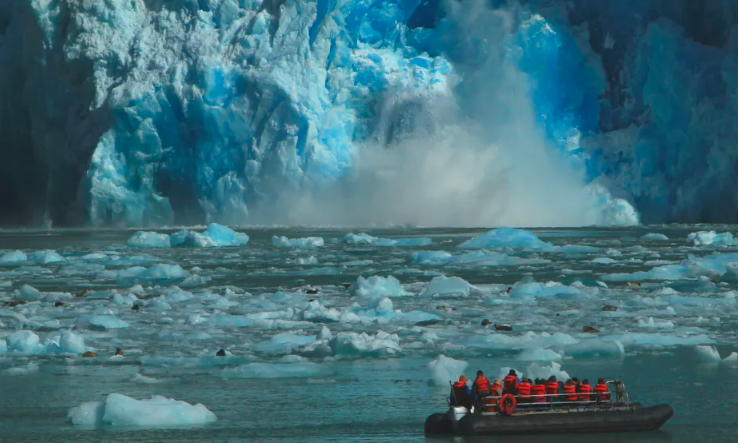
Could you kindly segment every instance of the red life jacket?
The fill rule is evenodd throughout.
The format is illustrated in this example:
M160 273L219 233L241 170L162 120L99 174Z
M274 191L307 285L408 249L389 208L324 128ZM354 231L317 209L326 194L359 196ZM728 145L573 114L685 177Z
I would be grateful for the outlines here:
M536 397L533 397L533 402L538 403L544 403L550 400L546 396L545 398L546 392L546 386L542 384L537 384L532 386L532 394Z
M525 398L529 398L531 394L531 392L532 384L524 381L524 382L519 383L518 388L518 392L521 397Z
M599 394L599 399L603 401L608 401L610 398L609 390L606 384L597 384L594 388L594 392Z
M477 387L477 391L480 392L489 392L490 386L489 382L486 377L482 376L478 376L480 377L477 377L474 383Z
M578 392L579 393L578 398L579 401L590 401L591 397L591 386L588 384L580 384Z
M565 384L562 389L562 393L565 394L565 400L568 401L577 401L576 388L576 386L572 384Z
M499 384L492 383L490 389L490 394L495 397L497 397L500 395L499 390L503 387Z
M453 385L454 388L466 387L466 383L461 381L456 381Z
M502 390L512 392L517 391L518 387L518 384L517 377L513 375L509 375L504 378L503 383L504 389Z
M551 381L546 384L546 393L553 396L548 398L553 398L558 397L558 389L559 387L558 382L556 382Z

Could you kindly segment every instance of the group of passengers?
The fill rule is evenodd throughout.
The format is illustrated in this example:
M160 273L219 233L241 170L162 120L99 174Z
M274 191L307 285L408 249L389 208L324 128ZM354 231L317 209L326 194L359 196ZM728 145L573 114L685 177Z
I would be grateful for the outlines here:
M469 408L475 402L480 402L485 399L485 404L494 406L499 398L507 393L515 397L518 404L557 403L565 402L574 405L595 401L610 401L610 394L604 379L600 378L594 388L590 385L589 380L585 379L580 382L578 378L573 378L563 382L552 376L547 379L537 379L519 378L515 370L511 370L501 383L498 379L490 382L480 369L470 389L468 386L466 377L462 374L458 381L452 384L452 404Z

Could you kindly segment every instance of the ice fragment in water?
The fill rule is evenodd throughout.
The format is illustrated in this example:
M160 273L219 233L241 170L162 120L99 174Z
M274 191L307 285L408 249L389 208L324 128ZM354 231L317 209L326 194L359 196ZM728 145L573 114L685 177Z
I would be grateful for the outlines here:
M668 241L669 239L666 235L658 233L648 233L641 237L641 240L648 241Z
M525 361L554 361L561 360L562 356L559 354L549 349L537 348L532 349L528 349L524 350L516 356L516 360Z
M40 337L31 331L25 330L20 330L6 337L7 347L9 353L30 354L40 354L45 351L44 347L40 344Z
M705 362L716 363L722 361L718 351L716 347L712 346L696 346L695 351L697 355L698 360Z
M367 278L361 276L350 286L349 291L352 295L368 300L385 297L399 297L408 295L398 280L392 276L384 277L378 276L374 276Z
M60 335L47 344L47 353L68 354L75 354L79 355L85 352L86 350L85 344L83 336L70 331L63 331Z
M83 317L77 320L77 325L81 327L88 326L99 329L121 329L130 327L130 324L112 315L92 315L94 316Z
M67 260L53 250L43 250L34 252L28 256L28 259L35 262L39 264L49 264L63 262Z
M199 233L185 229L174 234L170 238L170 245L173 247L186 247L199 248L216 247L239 246L245 246L249 240L248 234L237 232L227 227L212 222L203 233Z
M437 294L442 297L447 296L459 295L464 296L469 295L472 286L466 281L459 277L452 277L441 276L433 278L420 296L427 297Z
M696 246L730 246L738 244L732 233L728 232L718 234L714 231L698 231L700 232L690 233L687 238L687 243Z
M432 374L428 380L428 384L432 386L448 387L449 381L456 381L460 375L462 375L468 366L466 361L457 360L440 354L437 358L428 363L427 366Z
M453 257L450 253L443 251L420 251L412 253L411 258L411 262L421 265L442 265L450 261Z
M68 410L67 421L76 426L88 427L99 426L127 428L156 428L200 426L215 422L218 418L202 404L191 405L185 402L166 398L157 395L148 400L137 400L118 393L108 394L104 402L88 402Z
M533 233L525 230L510 228L500 228L479 235L460 244L458 248L471 249L496 248L508 247L530 249L553 250L553 246L549 243L543 242Z
M153 232L139 231L134 234L127 242L128 246L147 248L166 248L170 247L170 236L166 234Z
M432 239L425 237L409 238L391 239L374 237L365 233L354 234L350 233L345 235L343 240L345 243L357 245L374 245L380 247L411 247L428 246L432 244Z
M295 348L314 342L316 339L316 335L307 336L294 334L294 333L285 332L276 335L267 340L260 343L254 346L253 349L258 352L283 354L291 352Z
M386 358L395 356L401 354L400 339L397 334L389 334L383 331L378 331L376 335L370 335L366 333L346 332L338 333L329 343L334 355L357 358L362 357L369 357Z
M19 250L15 250L7 253L0 257L0 264L25 262L28 258L26 254Z
M282 248L310 249L324 246L324 240L320 237L311 237L290 239L284 236L279 237L274 235L272 238L272 242L275 247Z

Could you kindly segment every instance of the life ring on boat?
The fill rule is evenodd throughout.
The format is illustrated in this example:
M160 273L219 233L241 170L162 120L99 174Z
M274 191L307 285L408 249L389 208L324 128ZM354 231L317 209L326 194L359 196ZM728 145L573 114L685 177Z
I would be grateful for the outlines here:
M507 416L511 416L516 408L517 401L513 395L508 393L503 395L500 400L499 405L499 414Z

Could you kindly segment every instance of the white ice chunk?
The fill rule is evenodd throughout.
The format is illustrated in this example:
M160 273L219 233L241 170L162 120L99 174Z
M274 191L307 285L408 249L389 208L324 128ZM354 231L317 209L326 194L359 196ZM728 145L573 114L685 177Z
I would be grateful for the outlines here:
M39 264L47 264L63 262L67 260L53 250L43 250L41 251L36 251L29 255L28 259L35 262Z
M112 315L91 315L93 316L82 317L77 320L77 325L80 327L90 326L99 329L121 329L130 327L130 324Z
M450 261L453 257L450 253L443 251L420 251L412 253L411 258L411 262L421 265L442 265Z
M338 333L330 342L330 346L335 355L350 357L372 357L385 358L399 355L402 351L399 344L400 340L398 334L389 334L383 331L378 331L376 335L370 335L366 333L346 332Z
M449 381L456 381L461 374L465 371L468 366L468 362L450 358L440 354L437 358L428 363L427 367L429 368L431 375L427 383L432 386L448 387Z
M45 295L41 292L31 286L24 284L20 289L15 291L14 298L18 300L27 301L39 301L44 299Z
M20 330L6 337L8 352L12 353L31 354L39 354L44 352L44 347L40 345L40 337L31 331L25 330Z
M516 360L525 361L554 361L561 360L562 356L554 351L549 349L537 348L532 349L528 349L524 350L516 356Z
M47 344L46 348L46 352L52 354L76 354L78 355L84 353L86 350L85 344L83 336L71 331L63 331L59 336Z
M460 244L458 248L471 249L496 248L508 247L530 249L553 250L553 246L549 243L541 241L536 235L529 231L511 228L500 228L479 235Z
M0 257L0 263L14 263L25 262L28 258L26 254L19 250L15 250L7 253Z
M716 347L712 346L696 346L695 351L699 360L703 362L716 363L722 361L718 351Z
M202 404L191 405L185 402L166 398L161 396L153 396L148 400L137 400L118 393L108 394L104 402L88 402L68 410L67 421L76 426L82 426L86 427L103 425L113 427L151 428L191 426L201 426L215 422L218 418Z
M324 240L320 237L311 237L290 239L284 236L279 237L274 235L272 238L272 242L275 247L282 248L310 249L324 246Z
M249 239L248 235L244 233L239 233L227 227L212 222L203 233L199 233L188 230L183 230L173 234L170 238L170 243L172 247L190 247L199 248L216 247L239 246L244 246L248 243Z
M471 285L463 279L459 277L453 277L439 276L433 278L431 282L426 287L421 296L424 297L429 297L437 294L442 297L456 295L468 296L471 290Z
M734 352L731 353L731 354L721 361L724 363L734 364L738 364L738 353Z
M165 380L162 380L142 375L143 374L137 373L132 380L134 383L147 384L157 384L165 382Z
M648 241L668 241L669 239L666 235L658 233L648 233L641 237L641 240Z
M142 231L137 231L127 242L128 246L147 248L166 248L170 247L170 236L162 233Z
M687 238L687 243L696 246L730 246L738 244L738 241L735 240L733 234L729 232L721 233L719 234L714 231L698 231L700 232L690 233Z
M269 353L290 353L295 348L314 342L317 339L315 335L308 336L285 332L273 336L269 339L258 344L252 347L255 351Z
M374 276L367 278L360 276L351 286L348 291L353 295L359 297L365 300L375 299L385 297L399 297L408 295L408 294L397 279L392 276L384 277L378 276Z

